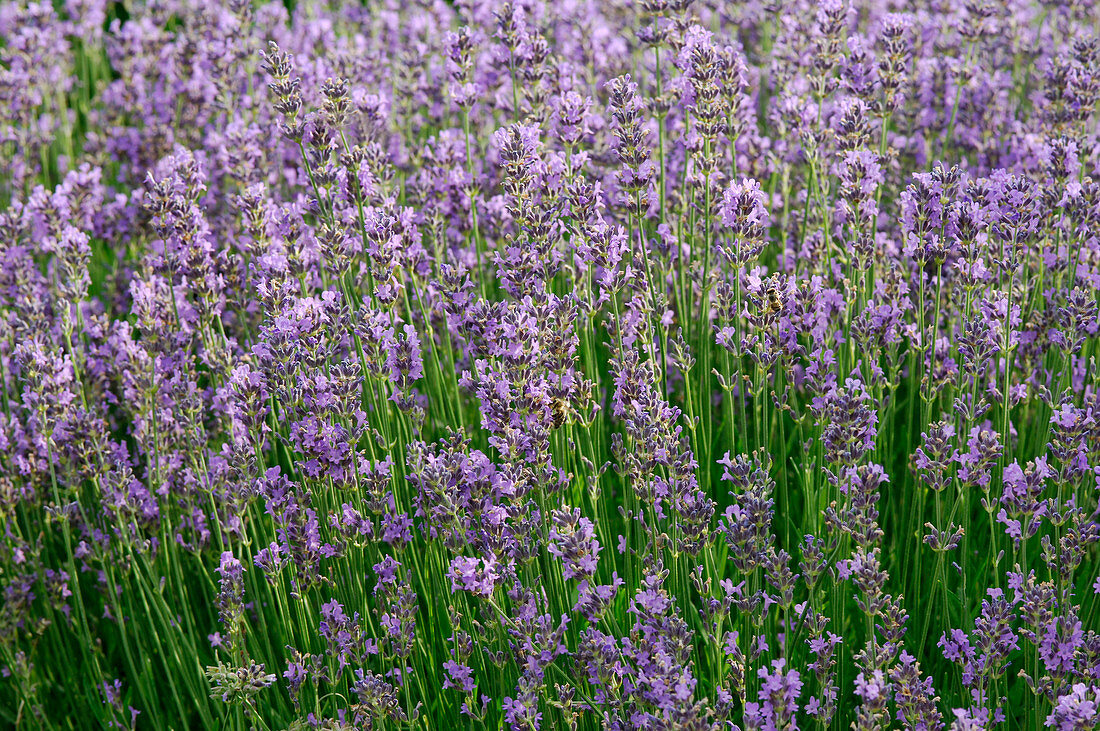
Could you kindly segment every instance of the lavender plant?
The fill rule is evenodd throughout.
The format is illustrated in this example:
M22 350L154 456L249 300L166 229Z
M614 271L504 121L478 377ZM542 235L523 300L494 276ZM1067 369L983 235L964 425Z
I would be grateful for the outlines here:
M0 4L0 719L9 728L514 729L693 731L1094 729L1100 726L1100 126L1100 17L1090 2L693 1L272 3L195 1L14 3Z

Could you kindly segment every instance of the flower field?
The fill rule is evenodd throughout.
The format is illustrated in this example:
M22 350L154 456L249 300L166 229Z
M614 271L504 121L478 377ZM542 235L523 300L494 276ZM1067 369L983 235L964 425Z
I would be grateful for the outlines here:
M333 2L4 0L0 18L0 727L20 729L447 729L700 731L1096 729L1100 722L1100 9L1083 0L578 0Z

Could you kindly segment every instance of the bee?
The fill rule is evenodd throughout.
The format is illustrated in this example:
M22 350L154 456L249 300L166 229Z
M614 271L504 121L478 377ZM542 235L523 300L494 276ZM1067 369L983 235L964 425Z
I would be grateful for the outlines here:
M565 401L559 397L554 397L551 402L551 424L553 429L559 429L565 422L567 414L567 406Z
M765 286L764 295L765 299L764 306L765 312L767 316L773 316L779 313L783 308L783 304L780 295L780 290L777 284L770 282Z

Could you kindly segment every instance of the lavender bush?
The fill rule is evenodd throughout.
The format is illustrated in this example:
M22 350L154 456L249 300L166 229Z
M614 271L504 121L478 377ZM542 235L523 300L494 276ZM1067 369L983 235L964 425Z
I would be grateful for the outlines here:
M1081 0L495 2L223 3L206 0L15 2L0 4L0 670L0 725L26 728L862 730L1092 729L1100 726L1098 491L1100 487L1100 12Z

